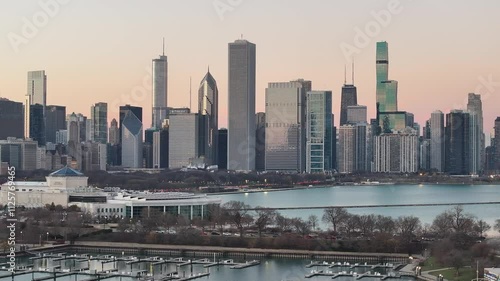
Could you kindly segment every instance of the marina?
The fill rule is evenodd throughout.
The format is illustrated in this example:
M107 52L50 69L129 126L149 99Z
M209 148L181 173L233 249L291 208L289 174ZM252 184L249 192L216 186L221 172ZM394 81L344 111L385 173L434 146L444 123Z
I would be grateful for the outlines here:
M287 259L268 259L260 260L252 259L246 260L239 258L219 258L215 255L211 258L172 257L159 255L147 256L122 255L106 254L97 254L87 249L86 253L70 252L63 252L64 248L60 248L58 252L29 252L30 256L19 258L14 273L8 272L8 263L0 263L0 281L91 281L106 280L115 281L198 280L227 280L219 277L224 276L243 276L238 280L255 280L244 277L253 275L248 271L259 272L273 263L287 263L286 267L281 269L281 275L291 273L285 268L290 268L290 264L295 269L292 273L308 280L324 280L328 279L351 280L383 280L387 278L398 278L404 280L412 280L413 276L404 276L397 274L398 270L403 264L386 263L382 264L356 263L312 260L308 262L302 259L297 259L292 262Z

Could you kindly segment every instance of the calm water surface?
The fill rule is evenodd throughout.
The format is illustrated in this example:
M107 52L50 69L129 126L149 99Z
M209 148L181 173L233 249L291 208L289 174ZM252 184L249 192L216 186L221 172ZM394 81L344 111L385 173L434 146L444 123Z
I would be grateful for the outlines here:
M435 203L500 202L500 185L379 185L377 186L344 186L304 189L274 192L245 193L221 195L223 202L234 200L242 201L253 207L259 206L266 207L293 207L347 205L377 205L400 204ZM431 207L397 207L375 208L357 208L349 209L349 212L356 214L380 214L394 217L412 215L419 217L423 223L431 223L435 216L453 206L433 206ZM500 219L500 205L474 205L464 206L465 210L486 221L492 225L496 219ZM319 210L288 210L279 212L288 216L299 217L306 219L309 215L316 214L320 219L324 211Z

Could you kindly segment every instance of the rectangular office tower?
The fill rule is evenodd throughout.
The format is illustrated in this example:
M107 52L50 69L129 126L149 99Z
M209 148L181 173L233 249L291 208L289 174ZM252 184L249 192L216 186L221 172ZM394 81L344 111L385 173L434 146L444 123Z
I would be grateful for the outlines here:
M24 138L24 133L23 128L24 124L23 105L21 102L16 102L8 100L9 99L0 98L0 140L4 140L8 137L12 137L21 139Z
M470 114L461 110L454 110L446 115L445 142L446 153L445 154L445 164L446 172L453 175L468 175L470 172Z
M199 155L199 148L198 144L199 136L199 115L195 113L186 113L184 114L175 114L169 116L169 139L168 143L169 147L168 152L168 160L169 162L168 167L171 169L186 167L190 165L193 160L197 159Z
M322 173L332 169L333 163L333 159L332 157L335 138L333 137L332 92L330 91L311 91L307 93L306 102L306 172L311 173Z
M48 105L45 111L46 119L45 117L46 122L45 131L46 142L57 143L56 140L57 131L66 130L66 106Z
M269 83L266 93L266 130L265 135L268 136L265 143L265 163L267 171L292 171L301 172L305 171L305 159L306 125L305 121L306 115L306 93L312 90L311 81L302 80L287 82Z
M24 118L25 122L24 127L24 134L27 138L30 134L30 121L29 123L31 113L30 112L30 105L39 104L43 106L43 111L45 111L47 91L47 77L44 70L39 71L32 71L28 72L27 79L27 91L25 103Z
M374 148L374 163L373 172L382 173L414 173L418 171L418 147L419 145L418 136L414 130L406 130L408 131L392 134L383 134L375 137Z
M430 125L429 123L430 131L430 169L439 172L444 172L445 166L445 137L444 118L444 114L440 110L435 111L431 114Z
M256 71L256 45L245 40L237 40L233 43L229 43L229 57L228 114L228 170L245 170L247 171L255 169L255 99Z
M91 106L91 111L92 133L91 131L92 136L91 139L96 142L103 143L101 144L106 144L108 139L107 111L107 103L100 102L95 104L96 105Z
M357 105L357 89L354 85L344 84L341 91L341 100L340 121L340 126L344 125L348 123L348 107Z

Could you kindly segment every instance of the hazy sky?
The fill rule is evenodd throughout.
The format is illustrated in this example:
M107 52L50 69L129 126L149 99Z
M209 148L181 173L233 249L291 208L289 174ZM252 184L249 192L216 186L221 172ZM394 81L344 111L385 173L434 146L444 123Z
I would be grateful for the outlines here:
M193 80L193 105L196 110L196 96L199 83L206 72L208 65L219 86L220 98L220 126L227 126L227 44L242 36L257 45L257 111L264 111L264 93L268 82L287 81L300 78L312 80L314 90L333 90L335 121L338 125L340 102L340 90L344 80L344 64L350 64L340 46L352 45L355 49L356 72L355 83L358 88L358 103L368 105L370 117L375 115L375 42L388 40L390 57L389 78L399 81L399 109L413 112L421 126L436 108L448 113L449 109L465 107L468 92L483 94L483 107L486 133L490 132L495 117L500 115L500 0L474 1L417 1L403 0L397 1L267 0L153 0L143 1L121 0L48 0L32 1L0 0L0 35L0 96L19 101L25 99L27 71L45 69L48 76L48 104L67 105L67 113L80 112L89 116L91 103L109 102L109 120L117 116L118 106L127 103L144 107L145 129L151 124L151 60L161 54L163 36L166 41L166 52L169 62L169 106L189 106L189 78ZM355 42L357 30L368 30L369 35L359 42ZM55 3L47 15L40 3ZM391 15L390 20L377 20L375 14ZM26 28L26 21L32 22L37 30Z

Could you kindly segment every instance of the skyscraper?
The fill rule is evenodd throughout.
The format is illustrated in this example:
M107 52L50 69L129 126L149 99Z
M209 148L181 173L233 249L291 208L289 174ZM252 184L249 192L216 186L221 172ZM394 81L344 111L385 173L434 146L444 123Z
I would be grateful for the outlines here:
M338 173L353 173L355 170L356 136L356 127L352 125L346 125L339 126L339 139L338 158L337 162L338 166Z
M199 126L200 131L199 134L199 155L205 157L206 164L215 165L218 161L217 159L218 155L217 151L218 137L218 89L216 81L208 69L207 73L200 83L198 94L198 114L200 119Z
M353 105L347 107L347 119L345 124L367 123L367 107L363 105Z
M96 105L91 106L91 117L93 126L92 131L93 136L92 140L106 145L108 137L107 114L107 103L100 102L95 104Z
M167 56L165 56L164 45L163 46L163 54L157 59L153 59L152 63L153 89L152 119L152 127L158 129L162 127L163 120L167 118L168 110L167 104L168 104L167 97L168 99L168 65Z
M381 173L414 173L418 171L418 136L415 130L408 128L403 132L384 134L375 137L374 148L374 164L373 171Z
M33 140L38 142L38 145L42 146L46 144L45 137L45 126L44 111L44 107L40 104L29 105L30 108L29 113L30 111L29 123L30 123L29 127L30 127L29 137Z
M24 126L23 103L11 101L7 99L0 98L0 140L8 139L6 137L12 137L21 139L24 138L24 132L23 128Z
M122 121L121 132L122 130L122 166L129 168L143 168L143 124L139 119L132 111L128 111Z
M301 172L305 170L305 164L306 122L306 93L312 90L312 82L301 79L296 81L287 82L269 83L266 93L266 136L270 136L266 139L265 146L265 159L266 170L283 171L292 171Z
M344 125L348 123L348 107L357 105L357 89L354 85L344 84L342 88L341 95L341 100L340 121L340 126Z
M233 43L229 43L229 63L228 108L228 169L233 170L255 170L255 96L256 74L256 45L246 40L237 40Z
M494 130L494 136L495 134L494 142L493 147L494 145L494 160L493 160L495 168L498 171L500 171L500 117L497 117L495 121Z
M27 137L30 133L30 122L28 122L30 115L30 105L39 104L43 106L43 112L45 111L47 91L47 77L44 70L39 71L32 71L28 72L27 79L27 91L25 103L25 116L24 135ZM45 112L44 115L45 118Z
M333 134L332 113L332 91L311 91L307 93L306 110L306 172L311 173L321 173L332 169L333 161L333 144L334 138Z
M484 170L485 146L485 138L483 128L483 117L481 97L479 94L469 93L468 98L467 110L470 115L470 149L469 158L470 162L469 166L472 174L480 174Z
M228 130L224 128L221 128L220 130L219 128L218 153L219 153L218 158L218 168L222 170L226 170L227 168L227 156L228 148L227 144L228 136Z
M454 110L446 115L445 142L445 147L446 151L445 156L445 171L450 174L455 175L468 175L470 171L470 114L460 110Z
M142 107L138 107L129 105L128 104L124 106L120 106L119 111L120 109L119 118L119 128L120 144L122 141L122 124L125 117L128 113L128 112L132 112L138 119L142 124Z
M431 114L430 125L430 130L428 127L427 129L430 133L430 169L439 172L444 172L445 168L445 137L444 118L444 114L440 110L435 111Z
M266 153L265 149L266 140L265 136L266 126L266 114L263 112L259 112L257 113L256 114L256 161L255 159L256 165L256 170L259 171L264 171L265 169L265 164L266 162L265 157Z
M388 54L388 46L387 42L383 41L384 42L377 42L376 47L376 102L379 106L379 112L386 112L386 98L385 85L383 82L388 80L389 57Z
M183 114L174 114L169 116L169 148L168 152L169 154L168 161L169 161L168 168L180 168L189 166L191 162L199 157L198 137L199 129L199 116L195 113L187 113Z
M56 143L56 135L57 131L62 130L66 130L66 106L48 105L45 110L46 121L45 128L46 128L45 132L46 142Z
M119 144L120 141L118 123L115 118L113 118L110 125L109 130L109 142L110 144L115 145Z

